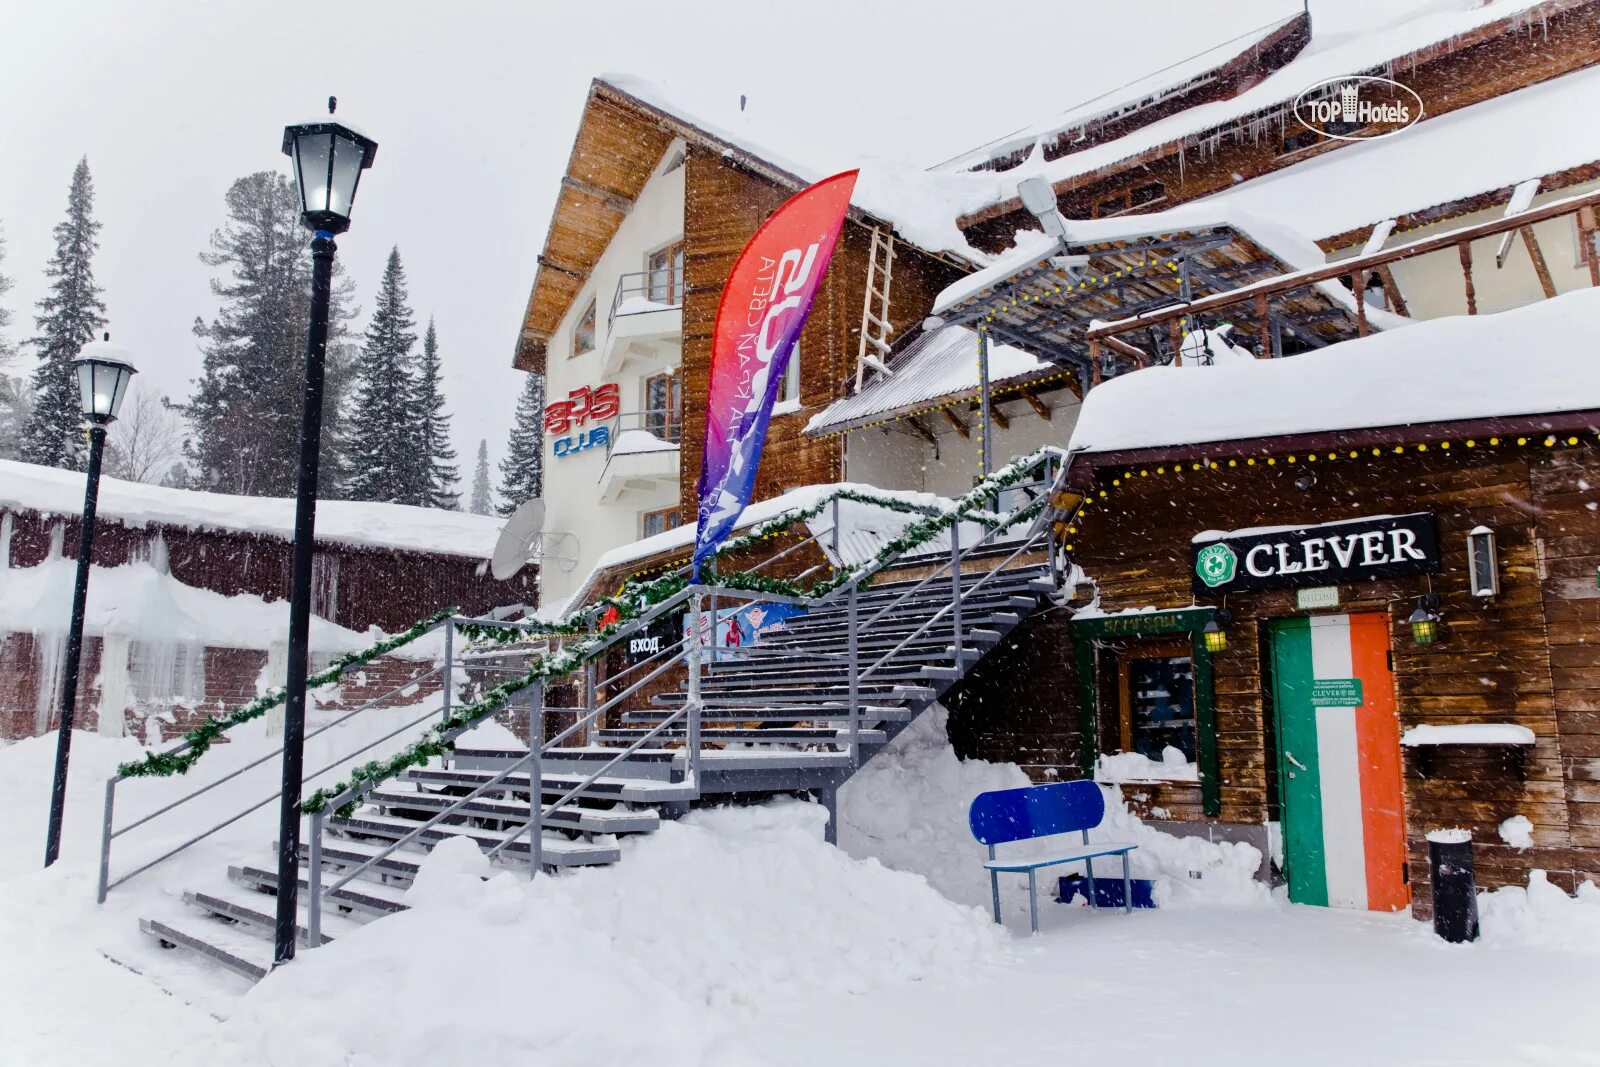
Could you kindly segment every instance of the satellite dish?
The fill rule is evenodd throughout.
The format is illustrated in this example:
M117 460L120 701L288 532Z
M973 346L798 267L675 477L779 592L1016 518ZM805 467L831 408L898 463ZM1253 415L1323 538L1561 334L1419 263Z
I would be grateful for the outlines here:
M513 576L535 557L542 537L545 509L542 499L533 498L520 505L508 519L499 537L491 558L491 572L496 580L507 580Z

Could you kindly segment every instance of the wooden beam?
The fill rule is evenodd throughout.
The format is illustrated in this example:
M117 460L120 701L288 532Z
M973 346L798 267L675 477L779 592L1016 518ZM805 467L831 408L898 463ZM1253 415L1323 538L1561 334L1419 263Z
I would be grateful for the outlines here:
M599 187L566 174L561 180L562 187L601 201L604 205L622 215L629 214L635 200L620 193Z
M946 406L939 409L943 416L962 438L970 438L970 430L965 422L952 411L950 407Z
M1472 272L1472 255L1469 242L1462 241L1458 246L1458 253L1463 272L1466 306L1468 315L1477 315L1475 288Z
M1110 337L1102 341L1106 346L1134 360L1139 367L1144 367L1150 365L1150 357L1144 350L1115 337Z
M1267 296L1259 293L1255 299L1255 310L1258 322L1257 326L1260 349L1259 358L1272 358L1272 327Z
M1036 396L1031 393L1023 393L1024 398L1039 417L1047 422L1052 421L1053 414L1050 408L1046 405Z
M1358 328L1358 337L1368 336L1369 327L1365 304L1365 286L1367 271L1358 269L1354 273L1352 277Z
M1588 268L1592 286L1600 287L1600 248L1596 247L1596 231L1597 227L1596 210L1592 206L1581 209L1578 214L1578 225L1581 248L1580 253Z
M1557 294L1549 268L1531 226L1519 227L1519 232L1528 251L1546 299L1553 299Z
M1307 287L1317 282L1336 279L1355 270L1365 270L1413 258L1485 237L1498 235L1524 226L1574 213L1582 208L1600 205L1600 189L1550 202L1508 219L1497 219L1460 228L1400 245L1369 255L1355 257L1321 267L1291 272L1231 291L1212 295L1184 304L1179 304L1128 319L1103 324L1085 332L1084 340L1092 341L1196 314L1209 312L1250 300L1259 292L1269 296Z
M905 420L912 432L934 447L938 446L937 438L929 428L916 416L908 416Z
M1409 310L1391 269L1388 265L1377 266L1376 271L1382 282L1389 301L1391 310L1402 315L1409 316Z
M1009 429L1010 425L1010 421L999 408L995 401L991 400L989 415L991 420L1003 430Z
M588 272L559 262L541 254L537 259L538 266L560 273L581 281L586 281L589 276Z

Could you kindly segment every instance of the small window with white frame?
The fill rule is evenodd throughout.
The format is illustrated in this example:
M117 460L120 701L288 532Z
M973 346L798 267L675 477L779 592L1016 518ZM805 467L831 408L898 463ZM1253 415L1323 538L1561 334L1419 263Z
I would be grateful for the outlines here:
M790 355L776 397L776 404L798 407L800 400L800 368L801 348L798 338Z
M674 307L682 304L684 279L684 242L680 239L663 248L657 249L646 256L646 297L652 302Z
M668 508L642 513L641 518L641 537L651 537L679 527L681 523L681 514L677 508Z

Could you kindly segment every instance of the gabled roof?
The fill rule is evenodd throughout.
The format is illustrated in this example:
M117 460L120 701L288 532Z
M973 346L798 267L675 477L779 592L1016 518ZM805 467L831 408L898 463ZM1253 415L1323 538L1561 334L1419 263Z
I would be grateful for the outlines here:
M628 75L606 74L593 80L540 256L513 364L523 370L543 370L544 346L587 282L595 266L675 138L710 151L782 187L798 190L837 171L860 167L850 218L865 227L888 225L903 242L963 266L977 256L955 224L956 211L942 189L963 176L940 175L873 160L839 160L832 168L796 163L725 126L698 116L658 85Z

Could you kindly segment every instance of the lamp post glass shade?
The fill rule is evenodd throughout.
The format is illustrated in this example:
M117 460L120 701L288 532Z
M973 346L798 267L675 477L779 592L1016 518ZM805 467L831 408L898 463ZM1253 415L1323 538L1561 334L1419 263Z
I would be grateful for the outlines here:
M340 123L330 120L288 126L284 132L283 151L292 158L302 207L302 220L309 229L337 234L346 231L361 172L371 165L377 148L376 142Z
M84 416L94 422L108 422L117 418L129 381L136 371L120 347L106 340L86 343L74 361L80 390L80 401Z

